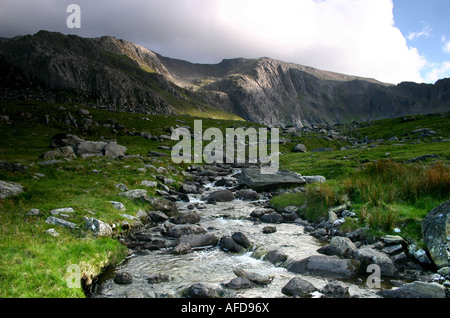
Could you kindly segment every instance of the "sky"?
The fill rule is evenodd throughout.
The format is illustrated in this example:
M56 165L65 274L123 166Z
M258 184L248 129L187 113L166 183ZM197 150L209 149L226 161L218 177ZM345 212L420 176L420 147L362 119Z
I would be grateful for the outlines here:
M164 56L186 60L195 63L217 63L226 58L253 58L266 57L346 74L374 78L383 82L396 84L405 81L434 83L439 79L450 76L450 1L446 0L126 0L0 0L0 37L11 37L46 30L88 37L109 35L136 43ZM67 21L73 12L66 9L71 4L78 4L80 9L80 28L68 28Z

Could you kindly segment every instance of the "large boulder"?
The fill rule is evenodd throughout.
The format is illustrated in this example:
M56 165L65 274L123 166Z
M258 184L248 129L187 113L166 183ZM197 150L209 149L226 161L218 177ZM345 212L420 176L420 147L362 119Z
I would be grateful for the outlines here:
M431 210L423 221L422 224L422 234L430 255L433 261L438 268L446 267L450 267L450 201L448 201Z
M80 157L83 156L95 155L99 155L99 156L103 155L103 151L107 144L106 142L82 141L84 142L79 143L76 148L76 155Z
M114 141L112 141L108 143L107 144L103 150L103 152L104 156L112 158L116 158L125 156L125 153L127 149L126 147L118 144Z
M214 246L218 243L219 239L216 235L209 233L205 233L203 234L190 234L181 236L180 238L176 240L176 245L183 244L189 244L189 246L193 248L197 247L201 247Z
M67 158L76 158L76 156L71 146L64 146L66 147L61 147L54 150L51 150L46 152L41 156L45 159Z
M51 137L50 146L52 148L59 148L69 146L73 148L75 147L82 142L86 141L77 136L63 133L55 135Z
M256 284L262 285L266 285L271 283L274 278L274 276L252 269L246 269L238 267L237 267L233 269L233 271L237 277L243 277Z
M5 199L10 197L15 196L23 192L23 186L18 183L6 181L0 181L0 199Z
M295 277L289 281L287 285L285 285L282 289L282 293L289 296L307 297L308 296L315 291L317 291L317 288L311 283L303 279L298 277Z
M219 190L212 193L208 196L207 201L210 202L224 202L233 201L235 198L234 194L229 190L225 189L227 190Z
M344 279L351 278L357 275L361 265L360 261L352 259L341 259L336 256L317 255L313 255L304 259L290 262L285 268L289 271L295 273L307 275L313 275L337 279Z
M287 188L300 186L306 184L306 181L300 174L288 171L280 170L274 174L262 174L261 169L257 168L247 168L242 170L242 172L238 180L239 186L246 186L252 189L259 191L268 191L275 190L279 188Z
M345 237L340 237L336 236L331 239L330 244L319 248L318 252L327 255L335 255L344 258L352 258L356 254L358 250L356 246L349 238Z
M397 289L387 290L383 290L377 293L381 296L387 298L442 298L446 298L446 294L444 286L435 282L431 283L417 281L412 283L404 285Z
M393 262L388 255L384 253L368 247L364 247L359 249L353 257L361 262L361 270L365 272L367 267L368 266L374 264L378 265L380 267L381 275L385 276L392 277L397 273L397 269Z

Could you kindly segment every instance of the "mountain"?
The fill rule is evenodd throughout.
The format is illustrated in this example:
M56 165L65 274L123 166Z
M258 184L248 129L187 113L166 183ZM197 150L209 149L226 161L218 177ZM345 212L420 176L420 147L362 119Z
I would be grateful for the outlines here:
M321 123L336 123L371 120L417 114L439 113L450 110L450 79L443 79L434 84L402 83L398 85L391 85L371 79L329 72L268 58L250 59L239 58L224 60L217 64L197 64L162 56L133 43L111 37L87 38L44 31L40 31L34 35L22 36L0 42L0 68L2 75L0 82L5 97L9 92L26 87L37 87L41 90L64 91L73 98L86 100L98 107L123 111L166 114L184 114L211 116L215 114L234 116L255 122L271 125L293 124L299 126Z

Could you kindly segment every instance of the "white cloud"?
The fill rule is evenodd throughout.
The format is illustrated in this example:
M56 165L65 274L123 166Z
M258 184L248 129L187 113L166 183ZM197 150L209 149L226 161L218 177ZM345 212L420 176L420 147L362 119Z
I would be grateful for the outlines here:
M41 29L70 33L78 32L81 36L113 35L142 45L163 55L201 63L215 63L224 58L244 57L253 58L264 56L326 70L367 77L372 77L384 82L397 83L401 81L423 81L419 73L427 62L414 47L408 47L406 39L395 25L393 14L393 0L173 0L169 1L153 0L95 0L77 0L82 12L82 28L78 30L68 30L65 23L67 16L65 9L71 0L45 0L41 1L15 0L1 0L5 5L0 13L0 36L9 36L15 32L33 33Z
M442 36L441 41L443 46L442 47L443 52L450 54L450 40L447 39L446 36Z
M423 37L426 38L430 38L432 34L433 28L432 30L431 26L426 22L421 23L423 24L422 30L418 32L409 32L408 37L407 35L408 40L412 41L419 38Z
M438 80L444 78L450 78L450 61L446 61L444 62L430 65L431 69L426 75L426 81L430 83L434 83Z

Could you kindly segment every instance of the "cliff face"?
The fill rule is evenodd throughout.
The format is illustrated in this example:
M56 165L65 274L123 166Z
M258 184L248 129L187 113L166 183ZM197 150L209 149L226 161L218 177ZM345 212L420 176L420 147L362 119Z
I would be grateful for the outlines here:
M271 125L292 124L299 126L325 122L330 123L372 120L407 115L443 112L450 110L450 79L442 80L433 85L410 83L402 83L396 86L382 83L369 79L323 71L308 67L274 60L269 58L224 60L217 64L196 64L164 57L135 44L111 37L88 39L43 31L36 34L15 38L0 43L0 67L4 76L0 83L2 87L36 85L55 90L71 91L108 108L126 111L166 114L181 112L186 105L200 109L207 107L218 108L235 114L247 120Z
M168 73L154 53L137 45L110 37L104 37L93 39L88 39L43 31L31 36L29 35L15 38L0 44L0 65L3 74L8 74L8 80L2 81L2 86L7 87L11 85L16 88L25 86L67 91L81 98L93 101L97 104L109 109L159 114L169 114L175 112L175 108L167 101L168 97L183 100L182 90L167 79Z
M397 86L381 83L371 79L362 78L327 72L265 58L255 60L240 60L240 67L232 69L215 77L204 74L203 81L198 77L196 81L188 79L192 89L215 94L222 93L223 106L245 119L262 123L275 125L282 124L293 124L300 126L323 122L330 123L357 121L364 121L408 115L443 112L450 110L450 79L442 80L433 85L410 83L403 83ZM177 74L176 70L171 68L167 63L170 74Z

